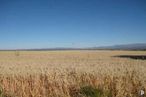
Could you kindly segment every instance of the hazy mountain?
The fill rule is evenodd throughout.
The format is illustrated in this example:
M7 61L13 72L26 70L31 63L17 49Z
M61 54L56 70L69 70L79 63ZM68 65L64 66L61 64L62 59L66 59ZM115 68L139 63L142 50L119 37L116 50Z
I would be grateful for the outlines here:
M146 50L146 43L138 43L134 44L126 44L118 45L108 46L96 47L93 49L106 49L117 50L115 49L120 50Z
M138 43L134 44L125 44L119 45L107 46L95 47L81 48L74 48L76 47L72 48L61 47L53 48L41 48L27 49L10 49L7 51L12 50L17 50L32 51L47 51L62 50L146 50L146 43ZM2 49L5 51L6 51L6 49Z
M138 43L134 44L126 44L118 45L108 46L96 47L82 48L67 48L63 47L57 48L49 48L35 49L26 49L29 50L37 50L41 51L48 50L146 50L146 43Z

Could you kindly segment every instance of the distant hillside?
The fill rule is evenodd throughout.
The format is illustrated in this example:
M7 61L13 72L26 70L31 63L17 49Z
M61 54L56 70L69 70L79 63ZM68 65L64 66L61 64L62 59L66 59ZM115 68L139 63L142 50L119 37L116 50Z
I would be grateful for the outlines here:
M146 50L146 43L138 43L134 44L128 44L118 45L108 46L96 47L93 49L105 49L118 50Z
M27 49L7 49L9 50L3 49L4 50L1 49L0 51L14 51L18 50L25 51L48 51L63 50L146 50L146 43L138 43L134 44L127 44L119 45L107 46L95 47L81 48L68 48L64 47L50 48L41 48Z

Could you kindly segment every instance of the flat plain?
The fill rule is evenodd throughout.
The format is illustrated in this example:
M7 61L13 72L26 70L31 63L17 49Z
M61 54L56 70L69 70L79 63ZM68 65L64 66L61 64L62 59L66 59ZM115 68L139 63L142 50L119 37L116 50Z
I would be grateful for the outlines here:
M146 51L120 51L116 50L112 51L100 50L67 50L65 51L0 51L0 97L138 97L140 94L140 90L145 91L146 87L146 60L140 59L125 58L115 57L121 55L138 56L142 56L146 55Z

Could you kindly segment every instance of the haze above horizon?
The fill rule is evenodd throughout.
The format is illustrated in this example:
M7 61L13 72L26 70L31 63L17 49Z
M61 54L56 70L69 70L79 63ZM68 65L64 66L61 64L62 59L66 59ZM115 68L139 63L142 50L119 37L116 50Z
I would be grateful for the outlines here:
M43 48L66 47L93 47L119 44L142 43L146 43L146 0L0 0L0 49L20 49L39 48Z

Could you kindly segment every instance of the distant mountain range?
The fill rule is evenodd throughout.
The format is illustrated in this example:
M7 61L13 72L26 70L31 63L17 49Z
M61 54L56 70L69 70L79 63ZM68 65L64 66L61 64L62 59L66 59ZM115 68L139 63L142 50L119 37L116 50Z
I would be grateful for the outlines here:
M124 44L120 45L106 46L95 47L81 48L68 48L64 47L52 48L46 48L32 49L8 49L11 50L17 50L32 51L46 51L61 50L146 50L146 43L136 43L134 44Z
M94 47L94 49L102 49L115 50L146 50L146 43L137 43L135 44L124 44L120 45L106 46L98 47Z

